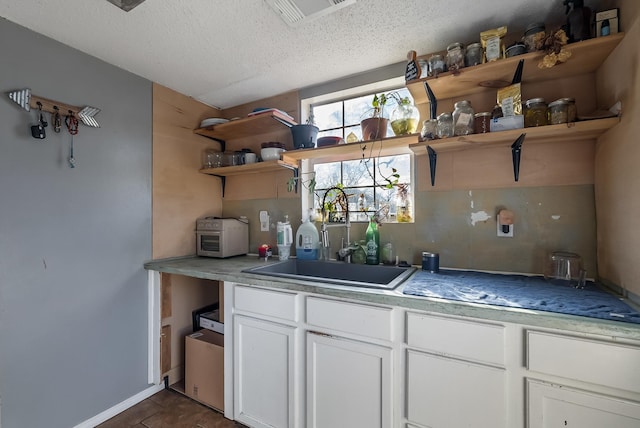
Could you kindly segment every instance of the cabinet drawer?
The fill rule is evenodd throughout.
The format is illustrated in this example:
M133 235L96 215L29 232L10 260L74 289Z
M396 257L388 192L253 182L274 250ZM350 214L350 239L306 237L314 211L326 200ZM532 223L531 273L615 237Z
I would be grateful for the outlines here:
M277 318L290 321L297 321L296 301L296 294L271 290L242 286L236 286L234 290L234 310L241 311Z
M386 308L352 303L318 298L308 297L306 301L307 309L307 323L311 325L361 336L391 341L392 312L392 308Z
M409 346L448 355L460 357L473 361L499 365L504 365L505 359L505 337L504 326L467 320L440 317L408 312L407 317L407 342Z
M527 331L527 368L533 371L634 392L640 392L640 347L604 342L590 339L566 336L533 331Z

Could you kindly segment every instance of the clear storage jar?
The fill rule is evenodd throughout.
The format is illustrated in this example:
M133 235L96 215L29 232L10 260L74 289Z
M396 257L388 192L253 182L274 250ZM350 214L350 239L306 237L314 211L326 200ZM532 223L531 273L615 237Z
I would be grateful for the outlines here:
M420 134L423 141L432 140L437 139L437 119L428 119L423 122L423 126Z
M440 114L437 119L437 134L438 138L442 138L453 137L454 133L453 118L451 113L446 112Z
M570 122L575 122L577 118L577 110L574 98L562 98L560 99L566 101L568 105L567 108L567 121Z
M536 38L544 37L545 33L545 23L534 23L529 25L526 29L524 34L523 41L526 46L528 52L536 51Z
M482 64L483 50L481 43L474 43L467 46L465 53L465 66L467 67Z
M428 76L437 76L445 71L445 62L442 56L438 54L431 56L428 61L429 67Z
M454 134L458 136L472 134L474 131L474 111L469 100L463 100L455 103L454 106L454 111L452 116L454 124Z
M562 99L559 99L549 104L548 111L549 123L553 125L557 124L568 123L568 103Z
M452 43L447 47L446 62L447 67L448 71L453 71L458 70L464 67L464 58L465 54L464 45L461 43Z
M547 104L543 98L534 98L526 101L525 105L524 122L524 127L530 127L543 126L548 124L547 113Z

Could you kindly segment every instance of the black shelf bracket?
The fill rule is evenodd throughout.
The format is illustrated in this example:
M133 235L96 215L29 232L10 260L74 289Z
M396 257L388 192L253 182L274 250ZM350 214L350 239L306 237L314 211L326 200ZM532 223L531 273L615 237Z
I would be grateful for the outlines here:
M427 146L427 150L429 158L430 173L430 177L432 188L435 184L436 167L437 163L437 154L435 150L430 146Z
M221 175L211 174L209 174L215 177L217 177L221 179L221 183L222 197L224 197L226 184L226 177Z
M524 141L526 134L522 133L511 146L512 154L512 158L514 174L514 178L517 183L519 179L520 164L521 158L522 145Z
M427 81L424 81L424 86L429 100L430 106L430 119L436 119L437 113L437 100L434 94Z

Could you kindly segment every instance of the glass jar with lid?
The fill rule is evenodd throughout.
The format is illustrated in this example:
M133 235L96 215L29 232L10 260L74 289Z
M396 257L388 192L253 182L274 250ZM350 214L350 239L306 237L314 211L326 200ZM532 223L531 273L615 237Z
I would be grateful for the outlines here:
M423 141L433 140L437 138L437 119L428 119L423 122L423 126L420 135Z
M547 113L547 104L543 98L534 98L526 101L525 105L524 122L524 127L530 127L543 126L548 124Z
M447 47L446 62L447 67L448 71L455 71L464 68L464 60L465 54L464 45L461 43L452 43Z
M467 67L477 65L482 63L483 49L481 43L472 43L467 46L465 54L465 66Z
M526 29L524 34L523 41L526 47L528 52L536 51L536 40L541 40L545 35L545 23L531 23Z
M454 103L454 111L452 116L454 124L454 134L458 136L472 134L474 131L474 111L469 100L462 100Z
M490 132L490 126L492 114L491 112L479 112L474 115L474 133L478 134L482 133L486 133Z
M560 99L550 103L548 107L548 111L549 123L553 125L558 124L567 123L568 119L568 104L564 99Z
M429 70L428 73L429 76L437 76L445 71L445 62L442 55L436 54L430 57L428 61Z
M577 118L577 110L574 98L561 98L560 100L566 101L568 105L567 108L567 122L575 122Z
M448 112L444 112L439 115L437 119L437 134L438 138L442 138L453 137L454 135L453 119L452 114Z

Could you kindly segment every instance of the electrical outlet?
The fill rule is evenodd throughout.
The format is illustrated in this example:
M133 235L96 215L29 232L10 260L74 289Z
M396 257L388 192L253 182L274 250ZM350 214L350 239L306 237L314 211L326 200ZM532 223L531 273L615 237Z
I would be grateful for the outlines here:
M260 211L259 215L260 223L260 230L264 232L267 231L268 233L269 229L269 216L267 211Z
M513 224L509 225L501 225L500 223L499 216L496 217L497 232L497 236L500 237L513 237L514 235L514 226ZM503 229L503 227L508 229L509 230L505 233Z

